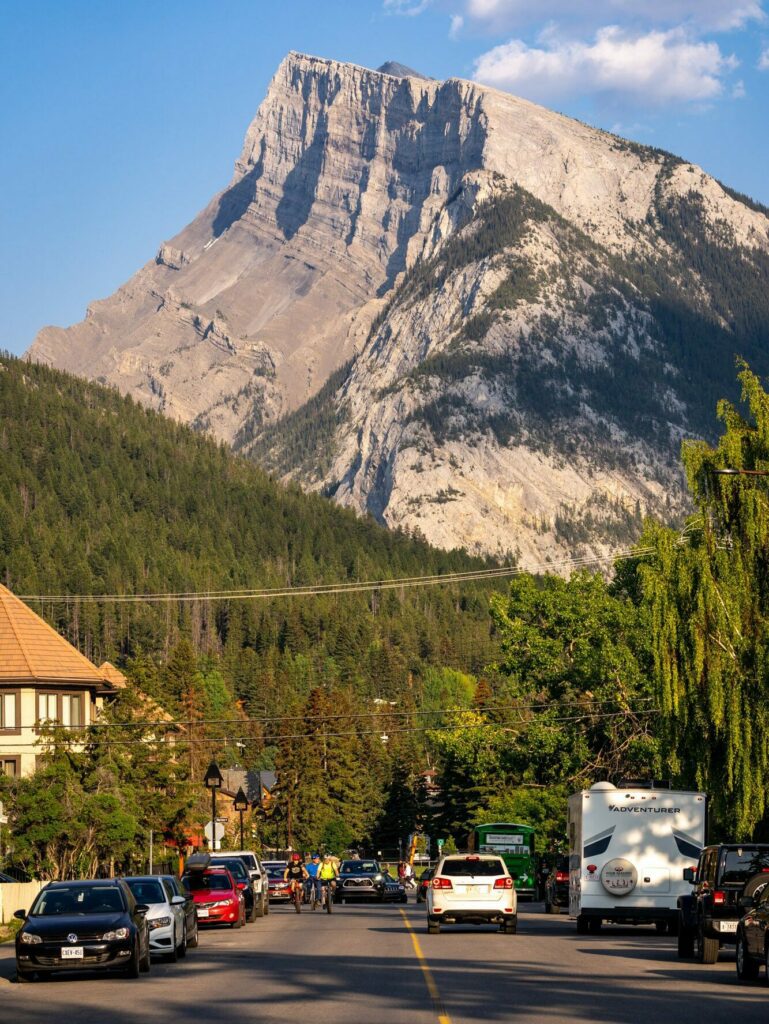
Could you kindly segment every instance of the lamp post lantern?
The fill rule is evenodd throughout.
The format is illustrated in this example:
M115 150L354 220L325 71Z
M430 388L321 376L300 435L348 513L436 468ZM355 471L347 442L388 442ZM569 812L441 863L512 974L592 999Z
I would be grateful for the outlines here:
M211 836L210 847L212 851L216 851L216 793L223 783L223 778L220 770L215 761L211 761L204 778L204 785L211 790L212 807L211 818Z
M240 849L244 850L244 830L243 815L249 808L249 801L241 785L234 799L233 804L234 809L239 813L240 821Z

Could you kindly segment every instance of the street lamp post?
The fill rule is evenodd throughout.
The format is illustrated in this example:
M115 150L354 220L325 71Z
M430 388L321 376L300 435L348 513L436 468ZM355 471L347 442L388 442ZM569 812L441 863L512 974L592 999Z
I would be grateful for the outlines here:
M244 812L248 810L249 806L249 801L241 785L234 799L233 804L234 809L239 813L240 821L240 849L244 850L244 829L243 816Z
M211 761L204 778L204 785L211 790L212 807L211 826L211 836L210 847L212 851L216 851L216 793L223 783L223 778L220 770L215 761Z

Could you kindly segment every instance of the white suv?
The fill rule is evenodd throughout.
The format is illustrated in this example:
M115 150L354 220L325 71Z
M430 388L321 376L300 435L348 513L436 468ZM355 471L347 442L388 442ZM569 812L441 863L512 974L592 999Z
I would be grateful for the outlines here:
M480 854L452 854L443 856L438 863L427 890L427 920L429 933L439 933L442 923L498 923L504 933L513 934L517 932L517 898L513 880L505 864L499 856Z
M250 877L255 897L254 918L261 917L269 913L269 900L268 877L255 851L238 850L230 851L217 851L214 857L237 857L244 861Z

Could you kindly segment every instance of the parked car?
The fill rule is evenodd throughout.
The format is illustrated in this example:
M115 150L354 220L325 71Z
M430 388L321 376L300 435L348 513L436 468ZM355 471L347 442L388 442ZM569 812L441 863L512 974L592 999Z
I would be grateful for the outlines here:
M243 860L249 873L256 898L255 917L261 917L269 912L269 899L267 879L265 870L257 855L254 851L242 850L234 850L230 851L218 851L217 857L235 856Z
M284 879L284 875L287 865L286 861L265 861L262 865L267 876L269 900L276 902L285 900L289 901L291 897L291 890L290 883Z
M758 976L761 965L765 966L767 983L769 983L769 873L762 872L749 883L740 901L745 914L739 922L736 937L736 965L738 978L742 981L754 980Z
M694 957L702 963L711 964L717 961L721 946L736 942L738 926L745 909L739 905L741 898L756 895L769 878L769 844L714 844L703 849L696 869L685 869L684 878L694 886L692 894L679 897L678 957Z
M375 899L383 903L385 896L385 874L378 861L370 859L354 859L342 861L340 868L335 895L335 902L345 903L347 899L356 898Z
M182 883L191 894L195 902L199 924L227 924L232 928L240 928L246 924L245 903L243 893L229 871L225 867L186 870L182 878Z
M146 904L149 908L146 917L149 932L150 950L152 954L165 956L174 962L187 954L187 929L185 907L187 900L186 896L177 895L156 876L132 876L123 879L139 904Z
M498 924L505 933L514 934L517 930L517 898L513 879L500 856L482 854L443 856L436 866L427 895L427 920L429 933L439 933L442 925L447 923Z
M418 903L425 902L429 885L433 875L433 868L427 868L421 875L417 882L417 892L416 899Z
M210 858L210 867L224 867L229 870L243 895L245 903L246 921L253 922L257 916L256 912L257 900L248 869L244 861L239 857L222 855L218 853Z
M51 882L36 896L29 913L21 909L15 914L23 923L15 939L17 981L23 983L54 972L108 969L118 968L134 979L150 970L150 943L146 916L149 906L137 902L127 884L122 879Z
M569 855L557 854L547 866L547 871L544 882L544 894L545 912L550 914L559 913L561 907L569 908Z
M176 875L161 875L160 877L173 896L182 896L185 901L184 908L187 936L187 948L197 948L199 941L198 922L195 902L191 895L184 887Z
M406 888L403 882L396 878L390 875L388 871L383 871L384 883L384 901L389 902L408 903L408 896Z

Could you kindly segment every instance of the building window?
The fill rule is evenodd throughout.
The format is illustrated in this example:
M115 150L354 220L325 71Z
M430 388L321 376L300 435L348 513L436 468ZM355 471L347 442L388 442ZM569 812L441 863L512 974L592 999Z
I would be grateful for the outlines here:
M2 755L0 758L0 773L8 777L15 778L19 776L20 772L20 761L21 759L19 755Z
M20 732L19 714L20 706L20 691L5 692L0 693L0 731L16 733Z
M64 694L61 699L62 700L61 711L61 723L66 726L81 728L83 725L83 703L81 694Z
M58 701L57 694L53 693L38 693L37 698L38 718L38 722L42 723L47 721L58 722Z

